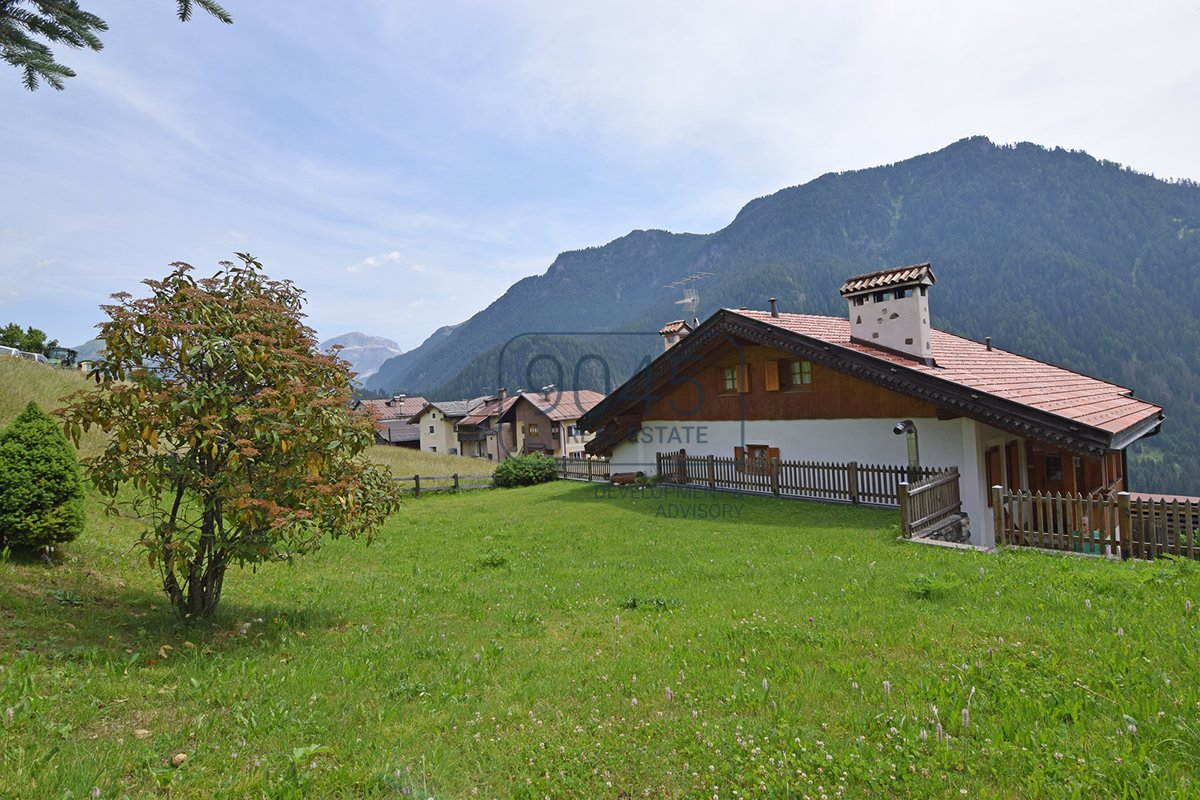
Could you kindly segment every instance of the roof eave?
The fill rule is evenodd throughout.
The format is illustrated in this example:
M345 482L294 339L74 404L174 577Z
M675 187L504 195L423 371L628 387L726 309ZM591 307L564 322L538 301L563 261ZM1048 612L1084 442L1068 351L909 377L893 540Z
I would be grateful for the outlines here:
M1157 434L1165 418L1165 413L1160 412L1120 431L1112 436L1111 450L1122 450L1140 439Z

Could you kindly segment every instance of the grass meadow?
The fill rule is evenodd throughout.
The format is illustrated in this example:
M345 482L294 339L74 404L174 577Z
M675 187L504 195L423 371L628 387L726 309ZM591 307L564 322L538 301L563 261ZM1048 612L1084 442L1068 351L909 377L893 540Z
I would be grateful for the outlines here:
M152 571L132 547L136 521L103 516L92 498L87 532L54 563L13 558L0 562L0 797L348 798L1187 797L1200 794L1200 699L1197 624L1200 576L1189 562L1122 563L1023 552L965 553L897 541L895 512L761 498L560 482L526 489L481 491L410 498L371 546L337 540L299 563L230 571L217 618L185 626L173 617Z

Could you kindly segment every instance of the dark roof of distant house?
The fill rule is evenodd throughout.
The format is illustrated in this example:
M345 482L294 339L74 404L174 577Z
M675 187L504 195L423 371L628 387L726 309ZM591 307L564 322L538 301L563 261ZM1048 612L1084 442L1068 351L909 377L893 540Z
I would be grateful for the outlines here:
M694 357L732 338L776 348L994 426L1092 454L1122 448L1155 430L1163 419L1162 407L1134 397L1130 389L939 330L930 330L934 365L850 340L850 324L846 318L791 314L772 317L771 312L721 309L695 331L634 376L582 419L583 426L591 431L620 417L627 426L635 408L644 403L647 374L651 386L658 387L678 379L679 357ZM612 447L611 437L602 436L596 448Z
M505 398L502 405L498 398L487 398L485 402L478 405L468 414L458 421L458 425L468 426L477 425L487 421L493 415L503 416L516 402L520 396L514 395Z
M846 295L883 288L900 284L915 283L926 283L930 285L936 283L936 277L932 271L930 263L923 263L873 272L848 278L840 289L842 296Z
M416 424L411 424L401 419L378 420L375 427L377 435L382 441L392 443L419 441L420 435L420 426Z
M442 413L444 417L452 419L464 417L474 409L485 403L489 399L485 396L469 399L438 401L429 402L412 416L413 423L429 409L436 409Z

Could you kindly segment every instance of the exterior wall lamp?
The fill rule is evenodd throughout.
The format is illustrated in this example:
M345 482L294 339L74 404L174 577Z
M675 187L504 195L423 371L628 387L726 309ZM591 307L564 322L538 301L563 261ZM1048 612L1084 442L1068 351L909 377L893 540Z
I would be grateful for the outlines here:
M895 435L907 435L907 444L909 468L909 483L916 481L919 477L920 465L917 427L911 418L897 423L893 429Z

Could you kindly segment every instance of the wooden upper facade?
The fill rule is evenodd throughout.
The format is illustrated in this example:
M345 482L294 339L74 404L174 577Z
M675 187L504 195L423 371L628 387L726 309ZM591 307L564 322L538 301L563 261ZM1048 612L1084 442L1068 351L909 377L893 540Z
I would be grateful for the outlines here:
M934 359L928 363L852 340L847 318L722 309L633 377L581 419L583 428L599 431L588 452L606 453L637 429L642 420L823 419L934 417L946 420L961 416L1080 455L1098 459L1156 431L1163 418L1161 407L1133 397L1131 390L941 331L931 330ZM809 383L792 381L796 370L807 371Z

